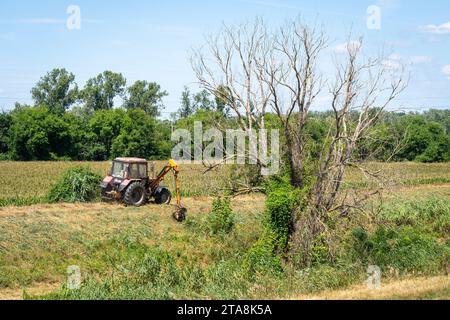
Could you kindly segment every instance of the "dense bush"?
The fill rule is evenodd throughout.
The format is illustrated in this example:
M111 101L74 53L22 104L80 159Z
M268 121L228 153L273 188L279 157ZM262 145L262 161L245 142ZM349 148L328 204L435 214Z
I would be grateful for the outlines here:
M273 272L271 271L281 272L282 268L281 257L287 248L294 209L298 209L300 202L300 191L290 186L288 177L274 177L267 183L266 190L267 195L266 204L266 208L263 219L264 230L260 238L248 252L244 260L244 267L250 275L259 272Z
M50 202L88 202L93 200L99 196L99 184L102 178L99 175L84 167L78 167L66 170L61 177L49 191L47 197Z
M280 178L275 176L266 186L267 193L266 208L264 219L264 224L266 228L272 232L275 238L275 250L282 252L285 250L288 243L288 239L292 226L292 218L295 210L299 205L300 191L293 188L289 183L287 177Z
M207 225L210 233L215 235L222 234L227 234L231 232L234 226L235 222L235 215L232 210L230 206L230 198L216 198L213 202L211 211L207 219Z

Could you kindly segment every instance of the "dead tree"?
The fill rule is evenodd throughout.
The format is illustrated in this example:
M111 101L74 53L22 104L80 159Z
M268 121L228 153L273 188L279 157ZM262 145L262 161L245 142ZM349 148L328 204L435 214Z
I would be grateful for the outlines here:
M346 168L353 166L362 170L364 174L379 178L380 173L372 172L359 162L355 154L359 141L365 137L389 104L406 88L407 84L401 73L396 76L384 67L381 59L363 61L361 54L362 39L359 46L348 45L345 62L341 63L337 62L336 79L330 91L332 97L331 106L333 113L333 125L330 129L326 144L318 164L316 177L309 196L306 214L301 215L298 219L293 237L294 243L303 253L304 262L308 264L308 253L314 240L322 233L327 231L327 223L333 213L339 213L339 216L347 216L351 210L361 209L363 203L374 194L378 193L378 189L372 190L359 197L354 197L350 200L345 196L339 198L339 193L345 177Z
M349 166L363 167L355 160L355 152L359 141L366 135L385 109L407 85L401 77L394 77L384 66L381 59L363 61L361 52L362 42L349 42L343 63L336 60L336 76L334 81L324 81L319 69L319 61L329 43L321 28L304 24L298 19L289 22L274 32L269 32L261 20L234 28L225 27L219 35L208 39L209 57L198 51L193 58L192 63L200 84L212 93L221 85L229 89L227 100L240 122L242 129L264 128L264 113L271 111L277 115L282 125L292 186L309 190L302 202L307 205L293 215L295 228L291 237L292 248L297 248L307 264L311 247L316 238L326 230L328 220L332 213L340 212L344 216L354 207L369 197L370 193L358 198L339 197L346 170ZM308 137L305 131L312 104L328 82L331 98L330 107L333 113L328 135L319 158L311 160L307 149ZM311 168L306 178L305 164L308 160ZM365 175L373 174L366 170Z
M303 188L304 184L304 173L305 147L308 139L304 133L310 108L322 87L322 78L317 70L318 59L320 54L326 46L327 40L323 32L315 27L311 28L303 24L297 19L282 26L275 35L266 39L263 53L260 60L256 62L258 70L258 78L262 85L267 87L270 94L270 102L273 112L275 112L282 124L282 128L286 143L286 150L290 168L291 184L296 187Z
M262 20L258 19L253 23L247 23L234 27L223 26L222 30L215 36L208 37L205 50L201 49L195 51L191 59L191 64L201 86L216 97L219 88L226 88L227 93L221 93L219 98L226 101L237 117L242 130L265 129L264 118L268 105L270 93L265 90L257 77L255 61L259 59L262 52L262 47L267 36L266 28Z

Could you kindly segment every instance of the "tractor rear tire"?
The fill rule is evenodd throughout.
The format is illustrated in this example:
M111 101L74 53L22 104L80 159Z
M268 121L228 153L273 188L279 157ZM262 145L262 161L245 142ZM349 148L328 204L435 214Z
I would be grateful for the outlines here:
M130 185L127 189L124 196L124 202L128 205L139 207L146 203L146 195L145 188L144 184L137 182L135 182Z
M155 202L155 203L159 205L166 204L170 204L171 200L171 195L170 191L166 188L162 187L163 188L160 188L156 191L154 196Z

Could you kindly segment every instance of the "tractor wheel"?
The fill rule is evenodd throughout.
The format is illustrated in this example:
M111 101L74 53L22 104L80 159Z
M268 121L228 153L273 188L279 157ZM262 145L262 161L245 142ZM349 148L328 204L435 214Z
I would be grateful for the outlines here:
M155 203L160 205L163 204L170 204L171 200L171 195L170 191L166 188L159 188L155 193L154 197L155 199Z
M124 196L124 202L128 205L136 206L140 206L144 204L146 200L145 186L142 183L136 182L130 185L127 189Z

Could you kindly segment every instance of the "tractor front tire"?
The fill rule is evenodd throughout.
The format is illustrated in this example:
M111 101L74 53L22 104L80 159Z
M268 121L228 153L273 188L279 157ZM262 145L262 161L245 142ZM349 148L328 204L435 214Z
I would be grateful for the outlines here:
M125 192L124 199L125 204L138 207L143 205L146 201L146 195L145 188L144 184L137 182L135 182L130 185Z
M171 195L170 191L166 188L165 187L161 187L155 192L154 199L155 199L155 203L159 205L166 204L170 204L171 200Z

